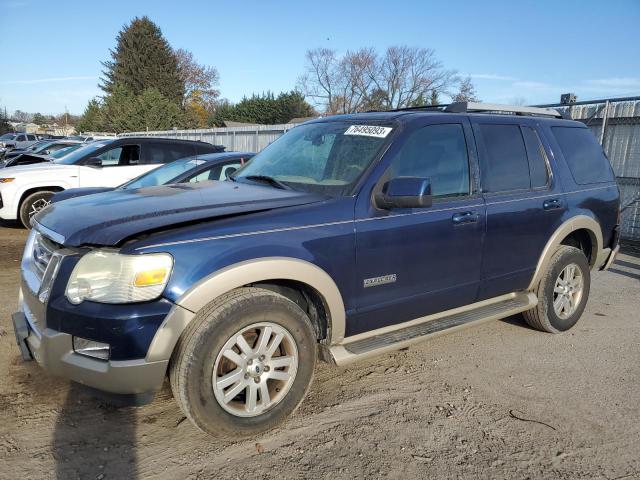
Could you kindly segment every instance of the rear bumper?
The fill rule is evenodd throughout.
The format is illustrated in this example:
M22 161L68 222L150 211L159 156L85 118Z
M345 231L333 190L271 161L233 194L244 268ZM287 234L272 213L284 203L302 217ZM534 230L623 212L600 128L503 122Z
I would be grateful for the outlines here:
M162 386L169 360L149 361L143 359L114 361L97 360L75 352L72 343L72 335L46 328L38 333L29 322L24 311L17 311L12 317L17 343L25 360L34 359L45 371L103 391L120 394L139 394L159 390Z

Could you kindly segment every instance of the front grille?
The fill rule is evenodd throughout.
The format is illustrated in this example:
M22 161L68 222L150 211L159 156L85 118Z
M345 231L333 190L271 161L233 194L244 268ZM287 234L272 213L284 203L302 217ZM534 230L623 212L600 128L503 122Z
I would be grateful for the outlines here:
M39 279L42 280L55 251L60 248L59 246L42 235L37 231L34 238L32 254L33 264L35 267L35 272Z

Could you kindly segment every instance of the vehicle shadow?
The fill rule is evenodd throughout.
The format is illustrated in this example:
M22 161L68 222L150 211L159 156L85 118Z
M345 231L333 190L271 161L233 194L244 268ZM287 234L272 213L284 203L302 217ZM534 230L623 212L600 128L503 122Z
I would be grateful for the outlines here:
M522 313L518 313L502 319L500 321L516 326L521 327L527 329L536 330L528 324L525 320Z
M97 398L92 390L72 382L69 388L66 400L59 413L53 434L52 446L56 464L55 478L60 480L74 478L90 478L95 479L110 478L133 479L138 478L138 466L136 444L136 407L116 407L112 402Z
M25 229L19 221L0 220L0 228L4 228L11 229L20 230Z

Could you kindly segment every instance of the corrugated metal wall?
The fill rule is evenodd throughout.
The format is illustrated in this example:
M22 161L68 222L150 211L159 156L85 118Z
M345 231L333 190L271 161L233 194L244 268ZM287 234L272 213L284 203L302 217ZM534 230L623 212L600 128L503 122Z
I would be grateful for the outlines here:
M603 147L610 161L617 178L621 194L621 202L624 209L622 213L621 235L623 239L636 241L640 241L640 99L612 101L607 105L606 101L558 108L556 109L570 114L573 119L583 122L590 127L596 137L602 140ZM606 122L603 121L606 113ZM603 133L603 122L605 127Z
M176 138L190 140L198 140L220 145L224 145L228 150L258 152L267 146L288 130L296 126L296 124L282 124L278 125L268 125L189 130L179 130L136 132L122 134L119 136L155 136L167 138Z

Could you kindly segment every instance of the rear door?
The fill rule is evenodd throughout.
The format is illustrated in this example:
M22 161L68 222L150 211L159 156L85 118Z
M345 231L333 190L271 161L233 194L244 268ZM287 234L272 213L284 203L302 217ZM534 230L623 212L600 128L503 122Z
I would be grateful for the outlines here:
M542 251L552 233L556 230L567 207L560 182L551 173L550 152L542 146L536 120L473 116L471 120L478 148L482 191L487 211L487 223L482 258L482 281L479 300L527 288L531 279Z
M197 151L195 144L150 141L143 144L142 163L152 165L165 164L181 158L195 156L202 152Z

